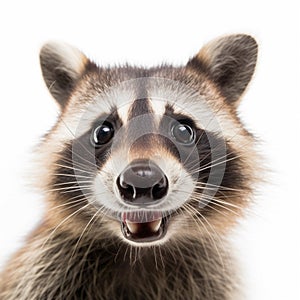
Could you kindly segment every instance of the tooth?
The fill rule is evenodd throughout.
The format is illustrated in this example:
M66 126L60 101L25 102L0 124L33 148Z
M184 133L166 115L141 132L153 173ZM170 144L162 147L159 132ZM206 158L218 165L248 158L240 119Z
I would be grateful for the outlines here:
M158 220L153 221L149 223L150 227L152 231L153 232L157 232L159 229L161 225L162 219L158 219Z
M155 233L159 231L162 222L162 218L149 222L145 223L145 224L151 232ZM139 226L143 225L141 223L137 223L131 222L127 220L126 223L126 225L131 234L136 234L140 231L141 227Z
M138 232L139 225L137 224L139 223L134 223L127 220L126 223L127 227L130 232L134 234Z

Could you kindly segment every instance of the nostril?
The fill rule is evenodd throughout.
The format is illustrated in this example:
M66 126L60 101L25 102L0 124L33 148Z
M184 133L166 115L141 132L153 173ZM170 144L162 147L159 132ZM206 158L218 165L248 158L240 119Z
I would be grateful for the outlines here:
M126 183L123 179L123 176L122 176L118 178L119 184L121 188L126 189L130 186L130 185Z
M162 198L167 194L168 188L168 182L166 177L164 176L159 182L152 187L152 192L151 190L152 197L154 200L158 200Z
M123 199L127 199L128 201L132 201L135 197L136 192L134 187L132 185L128 184L123 180L122 176L119 176L117 180L117 185L120 192L121 196Z

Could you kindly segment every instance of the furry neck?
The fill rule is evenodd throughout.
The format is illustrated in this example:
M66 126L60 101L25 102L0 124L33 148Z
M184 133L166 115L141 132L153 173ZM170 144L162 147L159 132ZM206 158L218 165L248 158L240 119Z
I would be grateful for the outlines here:
M22 255L16 259L22 267L18 272L20 277L15 279L14 286L10 286L11 296L2 299L141 299L229 299L236 284L233 278L231 260L222 247L216 243L212 243L211 239L195 240L187 240L180 242L170 242L158 247L141 248L131 247L122 242L117 243L113 240L107 240L103 241L86 239L72 239L66 234L61 233L46 241L45 237L36 237L29 242L22 251Z

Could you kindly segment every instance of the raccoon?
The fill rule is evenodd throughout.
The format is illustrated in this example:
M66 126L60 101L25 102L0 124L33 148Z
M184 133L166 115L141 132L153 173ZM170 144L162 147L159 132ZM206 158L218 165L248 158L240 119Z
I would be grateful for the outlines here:
M177 67L166 64L151 68L124 66L102 67L90 60L79 50L67 44L51 42L41 48L40 60L43 77L50 92L59 105L60 115L55 125L43 138L36 151L36 183L43 193L46 205L46 211L39 226L28 237L24 246L8 262L1 275L0 298L4 300L65 299L216 299L241 299L239 277L228 236L251 202L258 176L254 136L246 130L239 118L237 110L242 96L254 72L257 58L257 43L250 35L238 34L218 38L205 45L186 65Z

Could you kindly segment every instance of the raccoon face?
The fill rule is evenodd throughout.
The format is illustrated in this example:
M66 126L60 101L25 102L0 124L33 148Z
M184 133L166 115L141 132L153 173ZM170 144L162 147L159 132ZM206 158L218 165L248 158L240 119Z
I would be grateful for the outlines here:
M248 202L255 179L255 155L253 151L253 138L243 127L236 112L239 101L251 78L256 64L257 46L253 38L245 35L234 35L218 39L208 44L183 67L161 66L154 68L123 67L103 68L90 61L78 50L66 44L49 43L42 48L40 56L43 75L49 90L60 106L61 115L53 129L45 136L40 148L44 187L48 194L49 211L48 218L55 226L69 230L78 236L87 235L105 240L122 240L136 246L148 246L191 237L198 237L207 233L221 233L231 226Z

